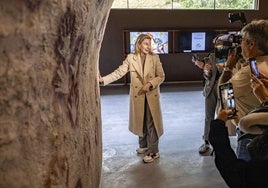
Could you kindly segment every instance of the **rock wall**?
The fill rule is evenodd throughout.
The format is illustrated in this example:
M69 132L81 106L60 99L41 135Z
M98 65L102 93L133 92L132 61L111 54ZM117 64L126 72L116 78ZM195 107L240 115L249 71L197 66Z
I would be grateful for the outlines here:
M26 187L37 188L41 187L50 188L68 187L73 188L98 188L100 183L102 158L101 123L98 77L98 64L100 48L110 8L114 0L4 0L0 0L0 7L0 147L0 188Z

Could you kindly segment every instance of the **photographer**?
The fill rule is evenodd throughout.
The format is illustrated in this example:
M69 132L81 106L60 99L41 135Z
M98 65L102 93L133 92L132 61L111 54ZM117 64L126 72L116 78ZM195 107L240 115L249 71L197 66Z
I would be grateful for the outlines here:
M249 161L238 159L235 153L232 148L229 140L227 127L224 125L228 118L228 115L232 113L232 110L221 110L218 115L217 119L213 120L211 124L209 136L209 140L213 147L215 152L215 164L221 175L229 187L234 188L261 188L268 187L267 175L268 163L268 130L265 131L250 142L247 149L250 151L251 157ZM235 115L234 118L238 118Z
M237 48L229 51L228 58L223 72L219 80L220 85L222 83L228 82L232 83L236 99L237 113L238 117L236 121L232 121L236 126L238 125L238 121L250 111L261 104L252 91L250 80L251 80L250 73L251 72L250 67L248 63L248 58L256 58L257 63L260 72L264 75L268 76L268 54L267 56L268 48L268 20L255 20L243 27L241 31L241 53L246 62L242 64L242 66L240 70L233 74L232 71L239 59L238 52ZM246 147L249 141L242 141L238 141L237 150L237 155L239 159L249 160L250 158L249 154ZM244 133L237 127L236 127L238 137Z
M204 85L203 94L205 98L205 113L204 132L203 137L204 143L200 146L199 150L199 154L203 155L207 155L208 151L210 151L211 150L210 145L208 138L210 123L214 118L218 102L217 88L218 84L218 80L220 76L220 72L217 68L217 62L215 57L215 53L211 53L201 61L196 57L192 55L192 60L198 68L203 69ZM219 44L220 41L216 41L217 37L216 37L213 42L215 44Z
M247 146L251 159L249 161L238 159L231 147L225 122L228 120L228 115L233 112L230 110L221 110L218 115L217 119L212 121L209 135L209 139L215 151L215 163L217 168L227 184L231 187L239 188L239 187L243 188L250 187L259 188L268 187L268 183L267 180L268 176L266 172L268 165L268 116L268 77L262 76L261 80L251 74L252 82L251 86L255 95L262 103L262 104L240 119L239 126L244 132L251 133L238 138L243 139L251 138L251 140ZM237 116L232 117L237 119Z
M251 86L255 95L259 100L262 104L257 108L252 111L257 113L252 113L247 115L240 119L239 123L239 127L242 131L246 133L259 134L262 132L262 128L266 128L268 124L268 77L261 75L261 78L259 79L253 74L251 74Z

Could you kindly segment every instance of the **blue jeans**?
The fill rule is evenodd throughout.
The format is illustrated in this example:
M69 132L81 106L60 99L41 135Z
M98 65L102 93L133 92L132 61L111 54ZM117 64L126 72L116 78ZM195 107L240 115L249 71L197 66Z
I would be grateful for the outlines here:
M246 161L249 161L250 160L250 156L248 151L247 149L247 145L249 142L249 140L248 139L245 139L238 141L237 144L236 154L238 159L242 159ZM238 138L242 135L245 134L238 128L237 127L236 131Z

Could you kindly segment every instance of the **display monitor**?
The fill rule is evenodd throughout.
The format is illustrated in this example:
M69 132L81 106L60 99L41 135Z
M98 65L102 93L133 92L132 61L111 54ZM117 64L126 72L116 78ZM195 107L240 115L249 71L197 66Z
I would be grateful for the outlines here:
M130 53L133 53L135 48L135 43L138 36L143 33L144 34L146 34L150 36L152 40L151 41L152 48L152 52L159 54L166 54L169 52L168 49L168 32L156 31L147 31L137 32L131 31L129 37L130 35L130 43L129 47L130 49Z
M213 50L214 50L214 46L213 41L217 34L215 31L181 31L179 34L179 52L209 52Z
M192 32L191 39L191 50L194 51L205 51L206 37L206 33L204 32Z

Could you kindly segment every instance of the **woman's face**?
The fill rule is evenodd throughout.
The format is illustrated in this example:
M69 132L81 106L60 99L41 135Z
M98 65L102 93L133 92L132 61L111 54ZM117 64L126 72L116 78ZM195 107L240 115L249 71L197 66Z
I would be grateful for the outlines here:
M151 51L151 40L149 39L144 39L140 45L139 46L141 54L146 55Z

